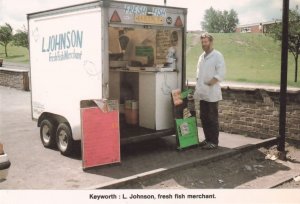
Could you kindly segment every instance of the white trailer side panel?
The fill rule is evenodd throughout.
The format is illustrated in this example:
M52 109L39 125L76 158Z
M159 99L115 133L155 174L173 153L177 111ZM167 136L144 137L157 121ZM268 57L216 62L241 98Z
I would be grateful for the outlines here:
M43 17L29 18L30 48L31 74L32 102L32 115L33 119L38 119L42 113L47 112L59 115L65 117L68 121L72 129L74 139L77 140L81 138L80 117L80 101L86 99L98 99L102 98L102 55L101 50L102 46L101 25L101 12L100 7L86 10L76 11L60 14L55 14Z

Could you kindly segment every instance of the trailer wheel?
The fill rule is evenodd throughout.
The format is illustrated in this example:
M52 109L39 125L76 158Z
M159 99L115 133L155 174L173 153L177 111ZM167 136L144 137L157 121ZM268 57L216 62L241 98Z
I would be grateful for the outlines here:
M56 125L49 120L45 119L41 122L40 129L40 136L43 146L47 148L54 148L56 144L55 141Z
M69 155L72 153L74 148L75 142L72 137L72 132L70 126L65 123L60 123L57 129L56 136L56 140L57 146L62 155L68 156Z

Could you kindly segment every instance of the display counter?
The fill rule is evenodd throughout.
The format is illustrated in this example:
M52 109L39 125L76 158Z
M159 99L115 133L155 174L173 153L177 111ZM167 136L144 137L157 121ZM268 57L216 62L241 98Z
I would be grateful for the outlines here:
M117 99L122 102L122 84L128 83L132 89L132 99L138 100L139 108L139 126L155 130L160 130L172 128L173 126L172 106L171 101L171 90L178 88L178 75L176 71L171 72L167 71L163 72L157 71L133 70L117 69L110 69L109 91L111 99Z

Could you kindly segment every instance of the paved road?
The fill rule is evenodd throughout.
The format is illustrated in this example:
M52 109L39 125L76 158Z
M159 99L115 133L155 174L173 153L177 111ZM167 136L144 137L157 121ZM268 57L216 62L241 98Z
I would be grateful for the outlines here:
M0 189L71 189L86 188L110 181L165 167L194 159L198 157L204 157L210 155L218 155L227 152L232 148L256 142L260 140L241 136L222 133L220 136L221 140L219 149L212 151L204 151L198 148L195 148L183 151L176 151L176 138L172 136L147 142L127 145L122 147L121 151L122 161L121 165L110 166L97 168L84 172L81 166L81 157L80 153L71 158L62 156L58 151L44 148L40 142L39 133L36 123L31 120L30 105L30 92L21 91L0 86L0 141L5 144L5 149L9 156L12 163L9 173L8 179L0 184ZM203 137L201 130L200 137Z
M12 163L9 173L8 179L0 184L0 189L35 189L39 188L43 189L54 188L77 188L84 184L89 185L104 181L106 178L84 173L81 169L81 162L78 157L72 158L62 157L59 152L43 148L39 138L39 130L36 126L36 123L31 120L30 107L30 93L4 87L0 87L0 92L1 96L0 103L1 111L0 115L1 119L0 130L0 140L5 144L5 148L9 156Z
M124 189L157 189L161 188L166 189L212 189L225 188L230 189L234 188L243 189L268 189L279 183L296 175L299 175L299 169L300 165L297 163L267 160L265 158L266 148L261 148L259 149L255 149L241 154L237 154L232 157L226 158L216 162L212 162L205 165L197 165L192 168L181 169L177 171L158 176L152 179L146 179L144 180L140 179L137 181L118 186L118 188ZM295 181L293 185L284 185L284 187L295 188L300 188L300 184L296 185ZM300 152L298 149L298 155Z

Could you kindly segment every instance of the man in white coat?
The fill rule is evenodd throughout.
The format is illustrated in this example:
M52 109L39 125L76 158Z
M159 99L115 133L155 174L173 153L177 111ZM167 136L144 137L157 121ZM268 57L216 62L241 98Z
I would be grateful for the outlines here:
M202 48L205 51L200 55L197 66L197 82L194 95L194 99L200 101L200 117L205 137L205 140L200 143L203 149L214 149L218 147L219 141L219 131L218 108L218 101L222 100L222 95L220 83L224 78L225 76L226 69L223 55L218 51L213 48L213 43L214 39L213 36L207 33L205 33L200 36Z

